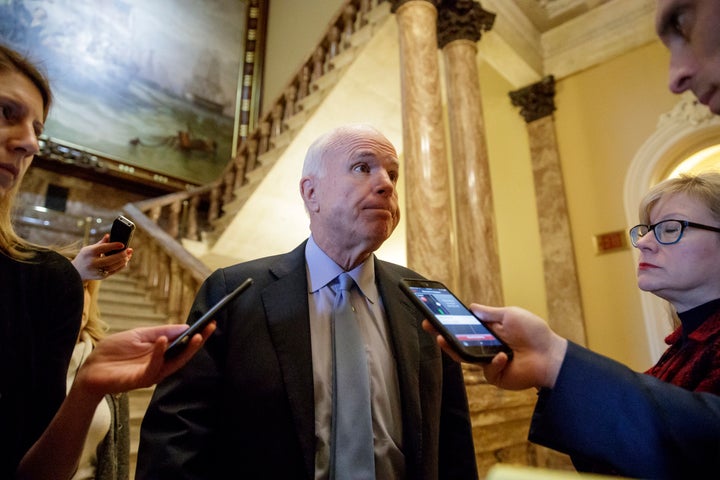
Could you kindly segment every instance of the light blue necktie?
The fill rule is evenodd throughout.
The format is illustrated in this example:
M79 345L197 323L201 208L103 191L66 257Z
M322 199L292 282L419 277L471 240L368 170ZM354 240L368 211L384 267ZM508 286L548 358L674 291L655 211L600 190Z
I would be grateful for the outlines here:
M333 397L330 475L331 480L375 479L373 439L368 366L363 339L357 324L356 316L350 301L350 291L355 284L351 276L343 272L339 277L339 287L336 292L333 314Z

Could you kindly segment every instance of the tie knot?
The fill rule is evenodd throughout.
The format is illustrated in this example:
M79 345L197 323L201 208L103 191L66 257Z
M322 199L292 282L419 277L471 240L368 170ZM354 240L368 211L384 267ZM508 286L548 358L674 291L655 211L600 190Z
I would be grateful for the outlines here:
M349 291L354 284L354 280L348 273L344 272L338 276L339 285L341 291Z

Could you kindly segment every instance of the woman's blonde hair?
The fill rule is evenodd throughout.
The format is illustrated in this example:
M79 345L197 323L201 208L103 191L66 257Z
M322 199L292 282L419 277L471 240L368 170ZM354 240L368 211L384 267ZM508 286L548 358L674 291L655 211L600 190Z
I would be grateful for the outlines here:
M98 303L101 280L89 280L84 283L84 286L89 295L89 300L84 304L85 316L86 322L82 330L89 335L94 346L107 333L108 325L101 319Z
M12 213L15 199L19 190L22 178L18 178L12 189L0 199L0 252L12 258L19 260L29 260L33 257L36 250L43 248L26 241L17 235L12 224ZM52 101L52 93L47 79L28 59L4 45L0 44L0 75L11 73L18 73L29 79L37 88L42 96L44 119L46 118Z
M665 180L652 187L643 198L639 207L639 221L644 224L650 224L650 214L653 208L664 196L679 193L683 193L700 202L708 208L716 220L720 221L720 172L714 171L708 171L696 174L682 174L678 177Z

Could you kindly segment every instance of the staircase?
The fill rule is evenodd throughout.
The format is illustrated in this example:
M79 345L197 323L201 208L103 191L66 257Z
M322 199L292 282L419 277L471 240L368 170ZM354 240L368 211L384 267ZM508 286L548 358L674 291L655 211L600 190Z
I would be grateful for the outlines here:
M102 319L109 325L109 334L137 327L166 324L166 318L164 314L156 312L156 304L148 296L147 291L136 277L132 277L127 271L122 271L104 280L99 291L99 297L98 301ZM134 478L141 422L148 404L151 398L154 388L145 388L129 392L130 427L130 480Z

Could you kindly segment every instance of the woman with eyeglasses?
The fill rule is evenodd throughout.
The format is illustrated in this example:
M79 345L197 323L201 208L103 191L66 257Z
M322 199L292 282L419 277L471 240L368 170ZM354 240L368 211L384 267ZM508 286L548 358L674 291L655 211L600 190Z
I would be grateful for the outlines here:
M664 181L653 187L644 197L639 208L641 224L630 229L631 242L639 251L637 275L639 288L666 300L673 306L680 324L665 340L669 346L656 364L645 373L690 390L720 394L720 172L708 172L695 175L685 175Z
M639 207L639 218L642 223L631 228L629 232L632 245L639 250L637 277L639 288L666 300L673 306L679 325L665 340L668 347L656 364L645 373L664 381L694 392L707 392L720 396L720 172L708 172L695 175L686 175L666 180L652 187L643 198ZM594 457L572 454L572 461L579 471L609 474L621 473L608 464ZM712 416L707 419L711 426L715 421Z
M552 331L543 319L519 307L494 307L471 303L470 309L514 350L512 361L502 352L489 363L481 365L488 382L503 389L518 390L534 387L538 389L538 398L528 436L529 441L569 454L577 471L619 475L635 478L708 478L720 463L720 281L720 172L709 172L666 180L653 187L644 197L639 208L641 224L630 229L631 244L639 249L638 287L671 302L681 323L666 339L669 346L655 366L641 374L565 339ZM427 320L422 327L435 336L440 347L458 362L463 361L434 329Z

